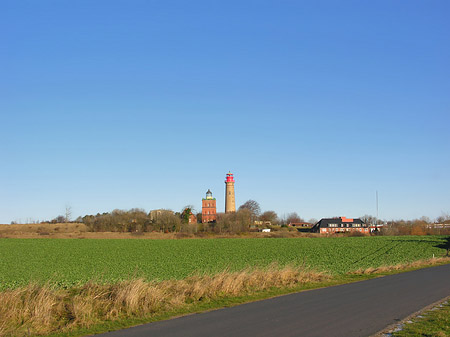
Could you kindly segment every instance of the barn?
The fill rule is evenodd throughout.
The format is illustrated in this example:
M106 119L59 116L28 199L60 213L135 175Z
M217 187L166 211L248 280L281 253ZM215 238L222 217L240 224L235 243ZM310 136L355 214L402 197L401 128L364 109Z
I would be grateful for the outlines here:
M360 219L356 219L343 217L337 217L335 218L323 218L311 228L311 231L316 233L327 234L341 233L350 232L354 232L369 233L369 226L365 222Z

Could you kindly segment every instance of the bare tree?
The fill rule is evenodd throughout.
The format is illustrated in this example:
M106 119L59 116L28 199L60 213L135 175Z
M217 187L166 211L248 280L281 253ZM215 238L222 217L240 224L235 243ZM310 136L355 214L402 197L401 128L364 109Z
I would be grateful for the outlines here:
M262 213L260 217L260 220L265 222L268 221L272 224L276 224L278 219L277 213L273 211L267 211L263 213Z
M286 222L288 224L293 223L297 223L304 222L304 219L299 216L296 212L292 212L287 215Z
M367 224L371 225L376 224L377 220L376 218L370 215L366 215L368 214L365 215L360 218L360 219L364 221Z
M252 222L252 214L250 210L246 208L241 208L235 213L218 214L216 224L214 224L214 230L220 232L218 233L227 232L236 233L249 231L248 230Z
M55 223L64 223L66 219L64 216L60 215L58 216L50 222Z
M450 220L450 214L448 213L442 212L441 216L437 217L436 220L437 223L443 223Z
M251 213L254 218L258 217L260 215L261 211L259 204L259 203L253 200L249 200L239 207L239 210L248 209Z
M65 208L65 222L70 222L70 221L72 214L72 209L70 205L66 205Z
M178 231L180 227L181 223L181 221L180 216L175 215L172 211L167 210L162 212L158 216L155 222L155 225L161 230L164 232L171 232Z

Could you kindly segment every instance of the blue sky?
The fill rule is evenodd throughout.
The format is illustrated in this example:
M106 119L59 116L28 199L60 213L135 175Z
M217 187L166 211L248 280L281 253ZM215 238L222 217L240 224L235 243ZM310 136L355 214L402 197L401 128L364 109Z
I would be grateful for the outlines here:
M64 213L65 205L71 205L73 216L137 207L146 209L169 208L177 211L190 203L200 210L202 198L209 187L218 201L218 211L224 211L224 175L230 170L235 174L237 206L252 198L260 203L262 210L275 210L280 216L294 211L306 219L342 215L353 217L376 213L375 194L378 190L380 217L386 219L433 217L450 212L450 19L449 1L42 1L2 1L0 5L0 126L2 137L0 148L0 223L50 219Z

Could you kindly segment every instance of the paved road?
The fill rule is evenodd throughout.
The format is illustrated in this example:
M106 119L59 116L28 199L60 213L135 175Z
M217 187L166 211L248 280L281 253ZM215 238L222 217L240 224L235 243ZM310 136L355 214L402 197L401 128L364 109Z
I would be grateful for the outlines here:
M196 314L165 321L157 322L100 335L106 337L159 337L184 336L182 337L223 336L243 337L254 336L313 336L328 337L339 336L352 337L369 336L423 308L450 295L450 264L355 283L308 291L200 314Z

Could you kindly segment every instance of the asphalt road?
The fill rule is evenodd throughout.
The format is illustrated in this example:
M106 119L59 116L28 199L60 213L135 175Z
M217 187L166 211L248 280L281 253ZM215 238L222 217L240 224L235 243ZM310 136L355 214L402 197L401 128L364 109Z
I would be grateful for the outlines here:
M450 295L450 264L354 283L308 291L222 309L200 314L195 314L170 320L157 322L99 335L107 337L155 337L162 336L166 337L177 336L190 337L213 336L217 337L226 336L240 337L247 336L314 336L327 337L340 336L351 337L370 336L420 310Z

